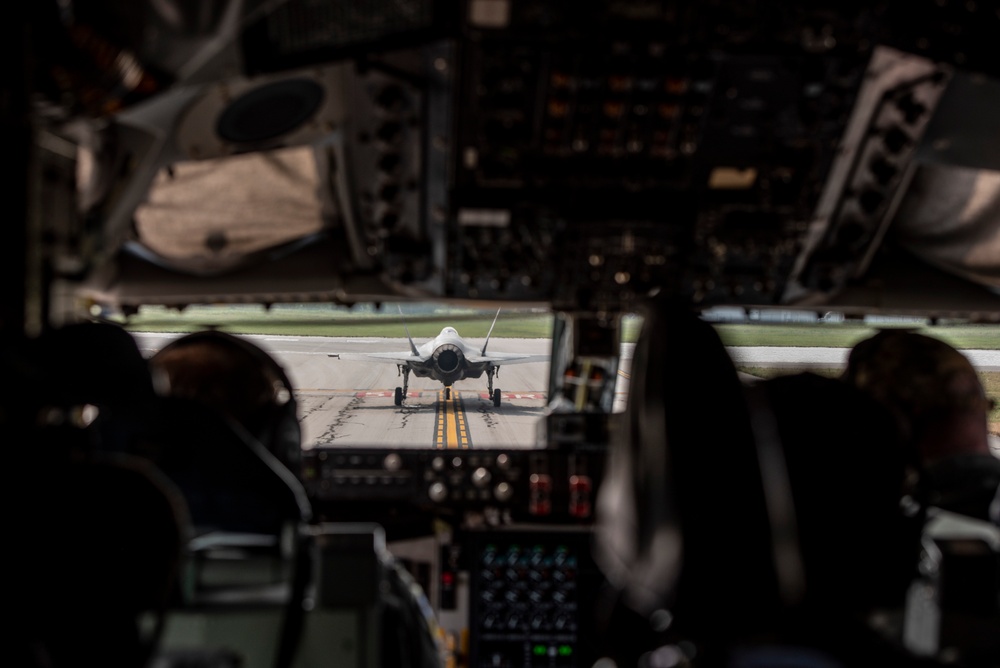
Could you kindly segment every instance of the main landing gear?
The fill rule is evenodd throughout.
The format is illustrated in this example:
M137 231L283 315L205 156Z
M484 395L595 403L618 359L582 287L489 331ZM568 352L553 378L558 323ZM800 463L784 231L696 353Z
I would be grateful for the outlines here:
M395 387L394 402L396 406L401 406L403 399L408 395L408 381L410 370L408 367L402 365L398 365L398 370L401 374L403 378L403 383L402 387Z
M495 389L493 387L493 380L494 374L498 375L499 367L495 368L490 368L486 370L488 385L488 394L495 407L500 407L501 403L501 392L499 388Z

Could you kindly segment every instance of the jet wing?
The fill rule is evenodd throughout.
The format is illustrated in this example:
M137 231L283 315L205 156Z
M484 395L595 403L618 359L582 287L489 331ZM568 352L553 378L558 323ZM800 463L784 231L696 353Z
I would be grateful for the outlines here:
M507 353L491 353L490 355L482 356L470 356L466 358L470 364L481 364L489 362L496 366L514 364L518 364L550 361L550 355L546 354L529 354Z
M408 352L387 352L383 353L332 353L328 356L350 361L371 361L384 363L403 364L422 364L427 362L431 357L427 355L414 355Z

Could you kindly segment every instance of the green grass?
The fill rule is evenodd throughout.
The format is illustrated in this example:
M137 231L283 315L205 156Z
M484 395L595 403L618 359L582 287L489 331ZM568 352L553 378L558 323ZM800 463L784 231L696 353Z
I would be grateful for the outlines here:
M992 397L995 401L994 407L988 419L991 424L1000 426L1000 372L980 372L980 378L987 396ZM996 428L990 429L996 433L1000 433Z
M127 319L115 318L130 331L159 332L189 332L209 328L218 328L231 333L305 336L354 337L377 337L400 338L407 334L398 312L379 313L369 309L353 310L322 305L277 305L268 310L256 306L192 306L182 312L162 307L145 307L137 314ZM406 327L415 339L433 338L447 325L455 327L463 337L480 338L487 335L495 313L463 309L437 312L427 310L405 316ZM550 314L510 310L501 312L491 337L498 338L550 338L552 333L552 319Z
M811 347L851 347L858 342L875 334L880 329L869 325L832 323L812 324L762 324L720 324L716 328L725 344L729 346L788 346ZM939 325L914 328L919 332L942 340L960 349L1000 349L1000 328L996 325Z
M215 326L234 333L261 334L281 334L298 336L401 337L405 334L398 312L388 306L380 312L371 307L352 309L327 305L277 305L268 310L258 305L192 306L182 312L162 307L145 307L137 314L125 320L118 318L131 331L188 332ZM850 347L875 333L879 328L859 323L823 323L809 324L751 323L747 324L718 324L716 329L726 346L755 346ZM495 312L485 310L432 308L425 305L404 306L407 327L414 338L429 338L437 335L445 324L454 326L463 337L485 337ZM939 325L919 327L918 331L943 340L960 349L1000 349L1000 325ZM552 332L552 317L547 313L521 309L502 310L493 335L498 338L549 338ZM625 318L622 323L623 341L635 342L642 322L639 318Z

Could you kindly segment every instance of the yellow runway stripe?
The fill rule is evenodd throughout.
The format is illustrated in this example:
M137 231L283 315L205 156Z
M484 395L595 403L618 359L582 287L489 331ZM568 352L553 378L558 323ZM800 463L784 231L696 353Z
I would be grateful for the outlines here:
M439 391L438 398L438 408L434 440L435 446L440 449L449 448L469 448L471 444L464 409L459 393L452 388L449 398L445 399L445 390Z
M458 433L458 441L459 447L467 449L471 446L471 440L468 429L464 407L464 403L461 399L461 396L457 396L453 391L453 397L455 404L456 425Z

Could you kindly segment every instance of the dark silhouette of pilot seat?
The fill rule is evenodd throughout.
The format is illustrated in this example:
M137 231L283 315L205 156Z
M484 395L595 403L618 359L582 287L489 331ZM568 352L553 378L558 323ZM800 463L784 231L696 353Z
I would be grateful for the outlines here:
M987 395L976 368L962 352L938 338L910 330L891 328L879 332L853 346L842 379L859 388L891 410L897 418L913 460L911 496L926 510L927 520L923 528L924 548L920 596L912 598L924 612L910 617L925 620L926 628L907 624L913 642L923 651L943 656L956 665L993 667L1000 664L1000 505L1000 460L991 451L987 420L994 403Z
M237 423L196 401L166 396L135 446L135 452L155 462L181 491L189 508L193 530L176 602L168 617L160 657L162 665L227 665L226 660L242 666L288 666L293 659L304 615L304 601L312 567L308 524L312 513L304 490L295 476Z
M267 447L238 422L193 399L157 396L148 366L131 336L119 327L87 323L53 330L2 357L8 380L0 422L8 442L31 444L14 452L12 484L23 490L24 511L14 515L14 535L27 537L26 549L15 551L14 572L26 575L15 584L13 623L17 664L37 668L111 667L204 668L307 665L326 637L361 644L338 610L319 610L307 628L305 609L310 586L332 588L341 603L357 572L345 581L342 569L321 569L322 581L313 582L315 536L327 539L345 527L310 527L310 505L298 480L285 464L295 465L298 433L292 398L261 418L276 427L259 431L268 438ZM439 665L431 618L404 572L387 554L370 550L344 554L318 551L339 565L350 562L376 564L381 577L369 579L372 628L381 639L380 664L397 668ZM229 342L232 337L205 333L191 340ZM320 655L320 665L337 665L335 652ZM358 603L350 600L346 613L357 617ZM330 620L346 628L331 635Z
M8 453L6 489L16 492L9 507L10 533L8 607L9 650L4 653L10 664L35 668L68 668L98 666L129 668L145 666L156 649L165 613L177 582L188 526L186 506L180 493L161 472L142 458L101 451L99 429L111 428L110 409L98 416L100 409L116 403L113 393L114 378L89 379L92 361L80 364L78 356L62 356L59 351L81 350L79 343L97 330L72 328L22 342L16 351L4 349L4 379L0 434Z
M904 469L891 418L863 396L838 381L808 374L743 386L717 333L683 304L661 301L649 305L634 355L625 430L612 444L597 507L598 534L595 555L618 598L605 616L607 652L621 665L642 665L673 652L702 667L925 665L867 622L869 611L902 606L909 583L914 576L919 548L919 519L904 517L899 507Z
M49 668L102 666L129 668L145 666L159 641L159 632L177 578L183 543L184 513L183 502L169 483L146 463L119 457L46 466L44 477L29 474L24 484L38 484L39 491L21 502L31 505L23 519L31 523L18 541L20 545L12 572L27 582L24 604L15 604L16 620L9 620L15 630L24 623L24 635L17 637L28 648L24 665Z
M933 580L939 627L936 639L940 653L953 657L956 664L970 668L991 668L1000 665L1000 459L991 454L963 453L944 458L923 468L919 490L928 508L928 521L925 527L925 538L933 544L934 567Z
M921 509L905 502L907 466L910 460L892 415L866 395L837 380L803 372L762 381L752 391L751 405L772 421L773 430L755 428L758 453L771 448L783 459L790 491L790 505L784 521L771 512L771 536L794 534L790 546L801 566L800 592L783 616L780 632L790 642L820 649L840 665L939 665L933 657L918 656L909 646L902 624L907 614L908 593L917 579L924 515Z
M633 666L650 660L649 653L682 641L697 644L700 660L715 661L709 654L730 647L739 635L765 629L777 606L763 495L752 440L750 418L736 370L715 331L683 304L658 300L644 309L642 330L634 351L624 427L610 445L605 476L597 497L595 558L609 582L609 600L601 614L607 653L621 666Z
M204 650L212 651L223 643L243 643L242 659L266 666L260 659L276 656L278 665L312 665L418 667L438 665L431 620L426 619L399 568L384 549L380 527L328 523L309 525L309 504L294 472L299 468L301 440L293 386L279 363L252 341L210 329L183 336L166 345L149 360L152 370L168 379L171 394L143 445L146 455L157 461L186 493L197 534L191 542L191 567L185 592L187 613L168 629L165 642L176 661L192 660L191 641L206 624L221 629L213 640L202 634ZM277 650L246 639L274 640L262 622L280 601L287 599L285 623L271 626L283 629ZM185 633L172 634L182 619L188 625ZM254 616L240 615L254 606ZM299 559L276 558L295 555Z

